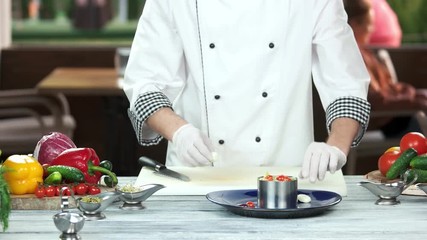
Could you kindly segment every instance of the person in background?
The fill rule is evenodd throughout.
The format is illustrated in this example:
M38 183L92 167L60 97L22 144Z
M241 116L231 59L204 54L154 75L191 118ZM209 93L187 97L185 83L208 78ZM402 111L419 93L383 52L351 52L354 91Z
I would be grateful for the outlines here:
M111 7L111 0L74 0L73 26L77 29L89 30L87 29L99 30L103 28L108 22L112 18Z
M147 0L136 31L124 77L123 87L130 103L129 115L140 144L145 145L157 144L163 137L169 140L166 165L173 166L210 166L218 167L241 166L301 166L300 177L312 181L323 180L327 171L334 173L345 165L350 147L358 144L368 124L370 106L366 99L369 82L369 77L347 21L342 0L295 0L205 1ZM326 112L329 135L325 142L313 142L312 78L316 86Z
M397 16L386 0L371 0L372 7L374 15L373 16L373 31L369 39L369 45L377 47L381 47L390 48L400 47L402 38L402 30Z
M408 83L397 81L392 71L390 71L390 64L387 64L387 59L380 56L388 56L384 54L378 54L369 48L369 41L374 28L373 24L374 12L370 0L344 0L345 9L348 15L348 21L354 32L355 37L371 78L371 82L369 86L368 99L371 105L372 111L379 110L389 111L400 110L427 110L427 93L425 89L417 89ZM386 137L400 137L410 131L421 131L414 117L377 117L370 119L369 127L375 129L381 129Z
M35 21L39 20L40 3L40 0L30 0L28 4L28 14L29 18L33 21Z

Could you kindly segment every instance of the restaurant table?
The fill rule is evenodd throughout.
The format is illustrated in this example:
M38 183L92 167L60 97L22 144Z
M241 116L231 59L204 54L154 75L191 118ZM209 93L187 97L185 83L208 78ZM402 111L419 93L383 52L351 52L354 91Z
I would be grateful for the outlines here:
M116 68L79 68L59 67L54 70L37 84L36 88L40 94L51 94L62 93L66 96L91 97L102 97L104 101L104 108L106 129L105 130L107 136L104 140L105 150L105 154L104 158L112 161L127 160L136 161L137 157L135 153L137 145L136 138L132 127L127 115L127 111L129 104L121 85L122 79L117 73ZM127 124L120 125L123 121ZM117 164L120 162L113 162Z
M356 184L363 179L363 176L345 176L348 192L341 202L330 208L320 215L302 218L286 219L272 219L245 217L231 213L223 207L208 201L204 195L194 196L179 196L153 195L144 202L145 210L123 210L118 207L121 203L115 203L104 211L106 219L95 221L86 221L82 230L79 234L83 240L96 239L151 239L214 239L218 240L237 239L247 240L252 239L350 239L388 239L422 239L425 235L425 227L427 223L427 198L423 196L398 196L402 204L390 206L375 205L376 197L366 189ZM54 225L52 216L59 211L45 210L13 210L10 217L9 228L6 232L0 234L0 239L58 239L60 234ZM123 183L136 181L136 177L121 177L118 181Z
M115 68L68 68L60 67L55 69L47 76L38 83L36 87L38 89L39 93L46 94L61 92L66 95L89 96L123 96L124 94L121 85L121 80L118 76Z

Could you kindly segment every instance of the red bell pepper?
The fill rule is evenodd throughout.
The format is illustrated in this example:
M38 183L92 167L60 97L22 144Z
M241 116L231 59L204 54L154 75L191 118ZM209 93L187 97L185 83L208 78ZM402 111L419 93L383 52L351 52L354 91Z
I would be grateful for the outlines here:
M116 185L118 181L115 174L109 170L99 166L100 162L99 158L93 148L72 148L64 151L55 158L51 163L51 165L62 165L74 167L82 171L84 175L86 184L87 183L97 184L103 174L107 175L113 180L111 184Z

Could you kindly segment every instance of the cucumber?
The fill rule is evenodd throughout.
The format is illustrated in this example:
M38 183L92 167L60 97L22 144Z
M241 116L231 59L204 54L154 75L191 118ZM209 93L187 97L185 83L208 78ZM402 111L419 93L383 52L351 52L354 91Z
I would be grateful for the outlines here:
M420 183L424 183L427 182L427 170L417 169L411 169L409 170L408 181L411 181L417 173L417 177L418 175L416 182Z
M389 179L394 179L396 178L405 171L409 166L412 159L417 156L417 153L415 149L411 148L410 148L402 152L402 153L391 166L387 173L386 174L386 178Z
M45 178L44 183L48 185L60 184L62 180L62 174L60 172L56 171L54 171Z
M427 170L427 154L423 154L415 157L411 160L410 165L413 168Z
M75 182L84 182L84 175L81 170L78 169L74 167L59 165L54 165L47 168L47 171L49 175L53 173L54 172L58 172L63 176L61 177L69 182L77 183Z

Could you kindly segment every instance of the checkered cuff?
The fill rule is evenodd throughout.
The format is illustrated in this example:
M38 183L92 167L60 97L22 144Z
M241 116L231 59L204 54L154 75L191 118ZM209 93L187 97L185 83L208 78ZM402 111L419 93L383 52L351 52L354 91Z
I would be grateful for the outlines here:
M366 131L368 125L370 113L370 103L363 99L356 97L342 97L337 99L329 105L326 111L327 126L328 132L330 132L332 123L335 119L343 117L351 118L357 121L361 124L361 128L359 130L358 134L354 140L353 139L352 148L358 145L361 139Z
M138 141L142 146L146 146L157 145L163 138L162 136L154 132L147 127L144 123L148 117L149 117L153 114L158 110L162 108L167 107L172 109L172 105L168 98L164 94L160 92L148 92L139 96L136 102L134 111L128 110L128 115L131 121L133 127L136 133Z

